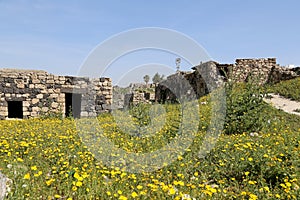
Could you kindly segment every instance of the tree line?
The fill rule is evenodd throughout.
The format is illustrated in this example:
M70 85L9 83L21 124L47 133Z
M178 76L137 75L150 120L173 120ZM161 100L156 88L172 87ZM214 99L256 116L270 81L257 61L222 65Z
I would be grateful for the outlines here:
M161 75L157 72L152 78L152 82L156 84L157 83L158 83L164 79L166 77L163 75ZM146 84L148 84L150 80L150 76L149 75L145 75L143 78Z

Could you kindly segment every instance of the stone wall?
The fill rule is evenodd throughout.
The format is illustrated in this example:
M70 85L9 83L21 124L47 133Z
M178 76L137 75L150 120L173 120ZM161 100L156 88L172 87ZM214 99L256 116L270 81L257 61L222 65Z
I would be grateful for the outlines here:
M79 113L79 117L86 117L95 116L102 112L109 111L112 99L112 86L110 78L105 78L91 79L82 77L62 76L58 76L50 74L44 71L36 70L22 70L0 69L0 119L4 119L9 117L9 105L12 102L21 102L22 108L22 118L36 117L44 113L50 113L48 112L67 114L66 103L67 103L66 96L68 93L70 98L75 95L80 96ZM71 105L75 106L72 102Z
M261 84L268 83L275 83L279 82L283 80L288 80L297 77L298 75L290 68L283 67L276 63L276 58L261 58L259 59L236 59L236 63L234 64L230 70L232 74L232 77L239 81L247 81L250 77L254 77L258 79L258 80Z
M260 59L236 59L236 64L222 64L211 61L201 64L192 68L195 71L189 72L182 72L180 71L175 74L168 76L167 80L160 82L156 88L155 95L155 101L163 103L167 101L174 102L178 101L182 96L189 96L190 92L190 88L192 88L197 98L207 94L212 90L217 87L229 78L239 82L247 81L251 78L257 79L260 84L270 83L274 83L295 78L300 76L300 68L288 68L280 66L276 62L276 58L262 58Z
M113 89L113 109L120 109L127 108L131 105L135 105L141 102L146 103L150 103L154 101L155 100L155 96L154 92L156 85L152 83L153 84L137 83L131 83L128 87L122 88L118 86L114 86Z

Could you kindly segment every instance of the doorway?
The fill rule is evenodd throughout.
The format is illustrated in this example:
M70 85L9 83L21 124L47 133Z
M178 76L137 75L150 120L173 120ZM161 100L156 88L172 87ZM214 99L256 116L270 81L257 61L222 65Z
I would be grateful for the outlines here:
M65 93L65 113L66 117L69 117L80 118L81 110L81 94L71 93Z
M7 102L8 104L8 118L18 118L23 119L23 102L21 101L9 101Z

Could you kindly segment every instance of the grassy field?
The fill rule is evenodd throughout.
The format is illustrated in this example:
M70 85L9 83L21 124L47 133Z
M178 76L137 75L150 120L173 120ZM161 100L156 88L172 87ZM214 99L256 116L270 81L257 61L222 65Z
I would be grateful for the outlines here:
M200 103L199 126L192 139L191 145L184 149L184 154L175 154L175 161L156 171L136 173L126 171L127 163L118 163L114 166L106 166L96 157L95 152L104 151L103 147L84 142L89 136L89 132L93 126L88 122L82 121L80 125L86 131L79 136L75 121L71 119L34 119L18 121L0 121L0 170L12 180L7 199L152 199L276 199L297 199L300 195L300 117L293 115L289 115L264 104L258 113L262 118L260 123L261 129L256 132L221 134L215 146L208 154L199 157L198 153L203 145L203 140L211 118L210 114L211 106L209 97L205 97L199 100L208 104ZM138 132L129 135L125 130L132 130L127 115L120 115L123 127L118 127L112 114L103 114L98 117L98 128L103 131L98 137L99 141L103 137L107 138L120 148L132 153L140 153L155 152L177 138L186 139L177 132L180 128L180 105L164 105L166 112L166 120L161 129L152 137L140 137ZM129 114L135 119L134 123L142 126L151 123L149 116L144 114L143 110L149 109L148 105L142 105L133 109ZM112 158L121 159L117 152L110 152ZM162 119L157 116L151 120L155 123L159 123Z
M290 80L281 82L275 85L270 87L269 91L280 95L290 99L300 101L300 78Z

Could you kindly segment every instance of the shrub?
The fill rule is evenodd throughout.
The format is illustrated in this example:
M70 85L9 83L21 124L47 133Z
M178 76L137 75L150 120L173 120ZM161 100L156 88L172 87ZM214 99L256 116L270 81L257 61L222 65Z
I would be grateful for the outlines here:
M266 105L263 101L263 97L265 96L264 87L260 85L254 79L244 83L238 83L234 81L228 81L225 86L226 94L226 106L225 133L228 134L236 133L251 132L260 131L263 126L262 121L263 115L262 108Z

